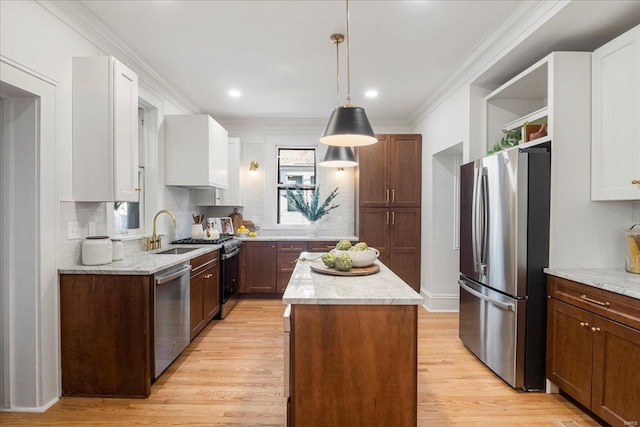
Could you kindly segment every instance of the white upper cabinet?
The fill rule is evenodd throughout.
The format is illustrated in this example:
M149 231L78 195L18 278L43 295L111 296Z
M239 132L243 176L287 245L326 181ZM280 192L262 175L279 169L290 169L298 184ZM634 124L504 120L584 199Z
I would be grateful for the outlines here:
M592 160L591 197L593 201L614 200L640 200L640 25L596 50L592 57Z
M240 138L228 138L228 189L205 189L193 190L194 194L194 201L197 206L241 206L240 189Z
M73 59L72 95L74 200L95 202L114 201L138 201L138 128L137 124L138 112L138 77L131 70L112 57L78 57Z
M191 188L218 188L227 189L229 184L228 173L228 150L227 143L228 135L225 129L208 115L167 115L164 120L165 168L165 185L180 186Z

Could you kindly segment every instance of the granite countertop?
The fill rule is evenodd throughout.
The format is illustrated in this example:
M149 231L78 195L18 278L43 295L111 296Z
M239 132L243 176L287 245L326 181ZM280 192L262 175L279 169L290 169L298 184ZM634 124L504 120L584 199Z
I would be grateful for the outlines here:
M282 299L284 304L356 305L423 305L423 297L415 291L380 261L375 262L381 267L379 272L371 275L350 277L342 276L335 276L318 273L311 270L311 263L318 263L323 265L319 258L323 253L316 253L302 252L291 277Z
M545 273L591 286L616 293L628 296L633 298L640 299L640 274L627 273L625 269L620 268L544 268Z
M256 237L237 237L243 241L337 241L345 239L349 240L353 243L359 241L358 237L354 236L325 236L311 237L304 235L289 236L285 235L259 235Z
M168 245L158 250L139 252L125 256L123 260L112 262L108 264L87 266L89 265L76 264L59 266L58 271L59 274L94 274L117 275L150 275L165 269L179 264L201 255L220 249L221 245ZM194 250L181 254L156 254L156 252L160 252L168 249L182 247Z

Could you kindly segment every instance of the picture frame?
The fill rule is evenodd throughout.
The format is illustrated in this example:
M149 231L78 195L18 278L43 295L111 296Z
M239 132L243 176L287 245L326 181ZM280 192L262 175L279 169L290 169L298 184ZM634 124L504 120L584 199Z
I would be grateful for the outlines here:
M234 230L233 223L231 219L231 217L221 217L220 219L219 217L220 223L220 225L221 229L219 230L221 234L226 235L232 235L234 234Z

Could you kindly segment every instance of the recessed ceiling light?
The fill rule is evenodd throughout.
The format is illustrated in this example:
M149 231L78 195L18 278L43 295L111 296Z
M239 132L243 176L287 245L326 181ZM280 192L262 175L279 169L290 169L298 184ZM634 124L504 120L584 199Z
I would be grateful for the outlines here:
M228 91L228 95L235 98L239 97L242 95L241 91L240 91L236 89L232 89Z
M365 96L368 98L376 98L378 96L378 92L375 90L368 90L365 92Z

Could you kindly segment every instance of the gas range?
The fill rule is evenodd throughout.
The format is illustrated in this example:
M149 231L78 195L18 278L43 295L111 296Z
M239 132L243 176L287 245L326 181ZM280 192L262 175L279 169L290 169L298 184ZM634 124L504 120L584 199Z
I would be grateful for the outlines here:
M171 242L173 244L211 244L222 245L222 253L231 253L242 245L242 241L231 236L222 236L217 239L198 239L188 238L176 240Z

